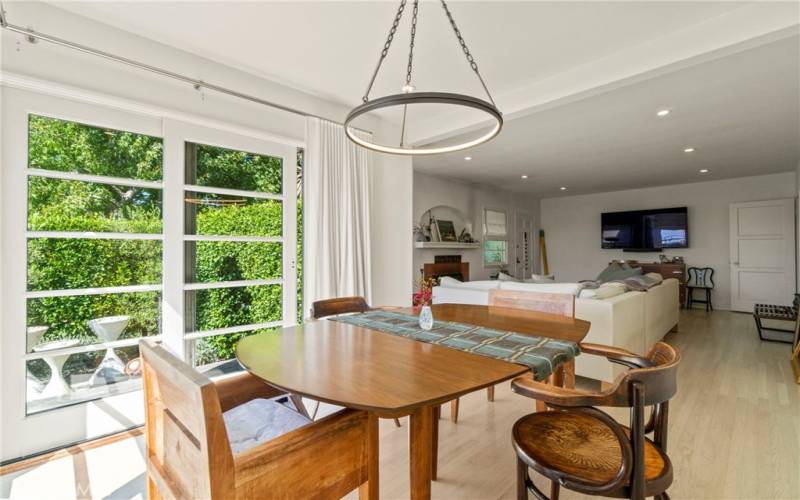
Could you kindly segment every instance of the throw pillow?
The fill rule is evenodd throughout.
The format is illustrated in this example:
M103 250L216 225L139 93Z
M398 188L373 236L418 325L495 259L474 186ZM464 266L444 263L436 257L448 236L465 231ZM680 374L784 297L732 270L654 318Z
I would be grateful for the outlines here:
M454 278L448 276L444 276L439 279L439 286L453 288L463 284L464 283Z
M658 283L664 282L663 281L663 277L662 275L658 273L652 272L653 273L648 273L643 276L648 277L654 280Z
M553 274L549 274L543 275L533 273L530 278L534 281L532 282L554 281L554 276Z
M497 280L501 281L516 282L520 282L520 280L514 277L503 272L499 272Z
M626 278L622 281L627 285L629 289L639 291L646 291L655 286L659 284L663 281L645 274L644 276L634 276Z
M623 267L617 262L612 262L598 275L596 280L602 282L609 281L614 278L609 277L614 273L620 271Z
M607 282L611 281L624 280L628 278L642 275L642 268L631 268L625 269L620 266L618 269L614 269L608 272L608 268L600 274L602 275L598 277L598 281L602 281ZM600 277L603 276L603 279Z

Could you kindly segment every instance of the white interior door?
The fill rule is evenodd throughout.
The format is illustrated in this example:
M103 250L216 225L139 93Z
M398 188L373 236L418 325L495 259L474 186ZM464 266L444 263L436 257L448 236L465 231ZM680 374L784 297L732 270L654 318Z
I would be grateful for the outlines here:
M735 203L730 205L731 306L733 310L751 312L755 303L765 303L791 305L795 289L795 262L794 199L780 199L767 201Z
M533 270L533 219L530 213L523 211L517 211L516 216L516 259L515 274L518 279L523 279L530 278Z

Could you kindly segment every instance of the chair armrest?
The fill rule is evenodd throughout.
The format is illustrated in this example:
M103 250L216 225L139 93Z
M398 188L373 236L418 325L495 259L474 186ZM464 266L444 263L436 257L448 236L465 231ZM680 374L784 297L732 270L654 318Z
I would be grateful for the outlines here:
M633 368L643 368L653 366L652 362L647 359L629 351L611 346L589 343L581 343L579 346L582 353L605 357L611 362L624 365Z
M222 412L224 412L254 399L260 398L269 399L285 394L285 392L267 385L264 381L249 373L247 372L230 377L214 382L220 403Z
M529 375L523 375L512 380L511 386L513 392L556 406L570 407L591 406L602 406L608 402L609 392L595 392L572 389L565 388L534 381Z

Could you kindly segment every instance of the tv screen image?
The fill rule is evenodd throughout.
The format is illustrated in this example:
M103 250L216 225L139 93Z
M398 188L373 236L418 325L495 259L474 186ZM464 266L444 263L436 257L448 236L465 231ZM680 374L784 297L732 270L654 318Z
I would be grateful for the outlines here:
M601 234L602 248L608 249L649 250L656 251L668 248L688 248L688 214L687 207L678 207L661 209L603 213L601 217Z

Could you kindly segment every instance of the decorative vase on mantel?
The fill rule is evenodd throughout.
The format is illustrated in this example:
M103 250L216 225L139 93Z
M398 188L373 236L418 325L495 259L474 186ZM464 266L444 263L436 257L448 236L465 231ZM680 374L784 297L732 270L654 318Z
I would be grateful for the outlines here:
M419 317L419 326L424 330L428 331L432 329L434 323L434 319L431 307L427 304L422 306Z

